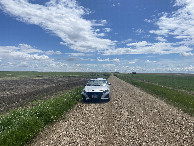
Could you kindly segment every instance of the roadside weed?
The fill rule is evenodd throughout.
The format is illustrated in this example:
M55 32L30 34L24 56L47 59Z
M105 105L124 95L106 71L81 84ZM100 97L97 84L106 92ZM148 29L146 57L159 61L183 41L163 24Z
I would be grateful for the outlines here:
M53 122L59 118L64 114L64 112L72 108L81 98L81 92L83 88L84 87L79 87L66 93L58 97L53 98L43 102L29 109L21 109L13 111L10 113L3 115L1 115L0 120L0 145L24 145L28 142L48 124Z

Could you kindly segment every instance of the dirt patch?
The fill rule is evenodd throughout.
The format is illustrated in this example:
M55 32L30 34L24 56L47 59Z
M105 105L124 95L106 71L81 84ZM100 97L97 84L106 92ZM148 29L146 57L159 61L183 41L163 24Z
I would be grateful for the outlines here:
M23 106L32 101L39 99L48 98L46 97L51 96L61 91L68 90L76 87L77 86L84 85L89 79L90 78L76 77L66 77L64 78L43 78L15 80L0 80L0 113L8 111L8 110Z

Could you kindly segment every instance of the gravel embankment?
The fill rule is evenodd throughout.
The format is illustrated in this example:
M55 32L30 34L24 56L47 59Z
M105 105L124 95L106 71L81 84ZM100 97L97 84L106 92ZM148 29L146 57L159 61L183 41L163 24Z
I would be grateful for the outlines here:
M107 103L88 103L90 104L81 103L77 104L67 115L66 119L60 121L49 127L39 135L37 137L31 145L106 145L155 145L186 145L190 146L194 145L194 118L184 113L156 98L125 82L113 76L108 79L111 84L111 101Z

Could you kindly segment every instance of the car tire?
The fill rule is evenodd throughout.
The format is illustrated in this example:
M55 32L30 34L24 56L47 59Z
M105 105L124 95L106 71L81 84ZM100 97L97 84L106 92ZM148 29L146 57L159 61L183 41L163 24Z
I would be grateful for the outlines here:
M83 96L83 101L86 102L87 100L85 99L87 98Z

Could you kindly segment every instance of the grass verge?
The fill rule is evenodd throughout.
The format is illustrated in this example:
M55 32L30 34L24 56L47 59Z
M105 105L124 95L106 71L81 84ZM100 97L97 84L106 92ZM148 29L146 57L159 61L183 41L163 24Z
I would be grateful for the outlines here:
M138 87L139 87L145 91L151 94L155 95L163 100L168 103L176 107L177 107L183 111L191 115L192 116L194 116L194 96L186 93L185 92L181 92L176 90L151 84L152 83L148 83L141 81L135 80L128 78L120 76L117 76L121 79Z
M48 124L55 121L56 120L62 116L64 112L72 108L81 98L81 92L83 88L84 87L79 87L66 93L65 94L58 97L47 100L40 104L29 109L21 109L13 111L7 114L3 115L0 116L0 145L24 145L26 144L34 137Z

